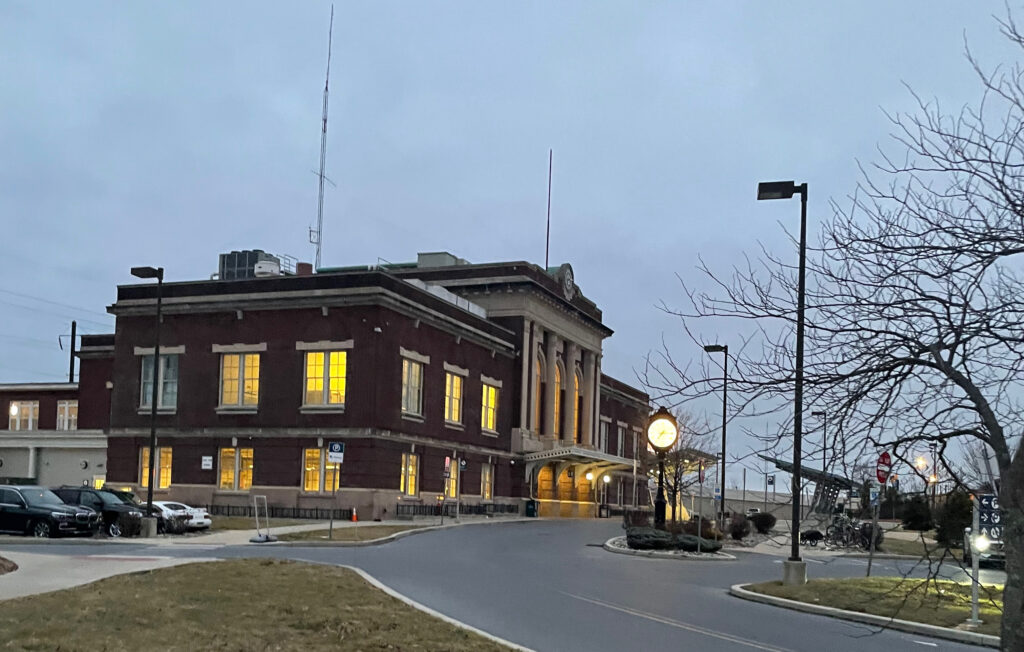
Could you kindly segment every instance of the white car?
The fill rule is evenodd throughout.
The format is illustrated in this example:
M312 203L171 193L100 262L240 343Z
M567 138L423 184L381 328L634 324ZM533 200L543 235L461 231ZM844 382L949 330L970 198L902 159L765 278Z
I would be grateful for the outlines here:
M188 515L187 525L188 529L206 529L211 527L212 523L210 516L205 508L194 508L181 503L169 501L153 501L154 506L159 506L163 511L178 515Z

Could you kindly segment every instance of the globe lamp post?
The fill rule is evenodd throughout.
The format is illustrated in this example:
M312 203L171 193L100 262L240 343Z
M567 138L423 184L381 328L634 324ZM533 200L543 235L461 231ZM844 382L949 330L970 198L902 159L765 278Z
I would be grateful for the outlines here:
M664 529L666 520L666 503L664 491L664 462L666 452L672 448L678 438L677 421L666 408L662 407L650 417L647 433L649 443L657 454L659 465L659 476L657 497L655 501L655 528Z

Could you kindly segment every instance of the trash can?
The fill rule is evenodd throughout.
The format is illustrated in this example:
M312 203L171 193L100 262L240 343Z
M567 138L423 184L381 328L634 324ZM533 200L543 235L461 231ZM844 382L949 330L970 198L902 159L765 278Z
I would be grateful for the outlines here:
M609 518L610 514L610 508L608 504L600 504L598 510L598 518Z
M525 506L525 517L537 517L538 513L538 501L534 500L527 500Z

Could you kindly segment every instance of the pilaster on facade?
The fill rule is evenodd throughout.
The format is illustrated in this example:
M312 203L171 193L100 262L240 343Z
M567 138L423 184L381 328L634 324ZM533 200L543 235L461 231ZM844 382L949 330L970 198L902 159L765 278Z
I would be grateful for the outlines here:
M565 403L562 407L562 427L561 431L563 443L567 445L575 444L577 409L578 402L577 397L579 389L576 384L575 361L578 345L569 341L565 341L563 357L564 363L564 379L563 384L565 391Z
M582 445L592 448L594 444L595 414L595 404L597 403L595 391L595 352L588 350L583 350L582 354L583 360L583 404L581 412Z
M548 436L556 436L555 406L556 396L557 352L559 338L551 331L547 331L545 345L545 359L546 363L545 378L544 410L541 434Z

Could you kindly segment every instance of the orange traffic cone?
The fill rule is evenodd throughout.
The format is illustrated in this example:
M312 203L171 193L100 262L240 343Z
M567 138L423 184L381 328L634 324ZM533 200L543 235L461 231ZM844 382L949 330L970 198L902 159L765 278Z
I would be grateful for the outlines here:
M353 508L352 511L351 521L353 522L357 522L358 521L357 512L356 508Z

